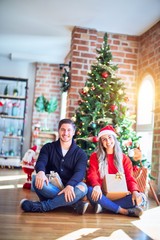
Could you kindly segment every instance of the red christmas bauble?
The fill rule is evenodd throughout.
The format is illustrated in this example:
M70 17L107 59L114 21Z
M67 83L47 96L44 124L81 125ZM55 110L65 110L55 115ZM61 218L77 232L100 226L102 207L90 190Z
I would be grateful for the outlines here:
M95 135L92 139L93 144L94 143L98 142L98 137L96 136Z
M114 105L114 104L110 106L111 111L114 112L116 109L117 111L118 106L117 108L117 105Z
M128 102L129 100L128 96L127 98L126 96L124 99L125 102Z
M103 77L101 78L107 78L109 74L107 73L109 72L102 72L101 76Z

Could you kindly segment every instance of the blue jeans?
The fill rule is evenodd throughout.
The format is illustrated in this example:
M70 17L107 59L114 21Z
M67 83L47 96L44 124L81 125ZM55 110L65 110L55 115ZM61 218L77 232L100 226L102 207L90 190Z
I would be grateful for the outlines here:
M112 201L109 199L104 195L102 195L102 198L97 200L96 202L92 200L91 196L93 188L94 187L88 187L88 190L87 197L93 207L97 204L97 203L101 205L101 206L105 211L105 209L111 211L115 213L118 213L119 211L120 206L122 208L128 209L130 208L134 208L135 206L132 201L132 196L131 194L126 196L126 197L116 200ZM141 203L144 204L144 202Z
M74 200L70 202L66 202L65 199L64 194L58 195L58 194L61 190L57 187L50 183L47 185L45 181L42 189L37 189L35 185L35 176L33 176L32 179L32 185L42 204L43 208L43 209L45 212L53 210L59 207L66 206L71 206L76 207L76 203L81 199L87 194L88 189L85 183L83 182L78 183L74 188L75 196L76 196ZM77 186L81 186L79 185L83 186L84 190L83 191Z

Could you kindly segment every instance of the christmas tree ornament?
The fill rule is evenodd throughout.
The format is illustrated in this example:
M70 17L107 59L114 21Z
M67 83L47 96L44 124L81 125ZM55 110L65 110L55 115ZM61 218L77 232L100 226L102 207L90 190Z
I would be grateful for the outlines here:
M89 89L88 87L84 87L82 91L83 91L84 94L88 93Z
M76 132L77 135L81 135L81 132L79 131Z
M124 140L122 143L122 145L128 147L132 146L132 140L130 139L126 139L128 140Z
M108 72L102 72L101 76L103 77L101 78L107 78L109 76Z
M76 122L76 116L74 116L70 119L74 122Z
M95 129L96 127L97 126L95 122L91 122L89 126L90 128Z
M99 140L97 136L93 136L92 141L93 143L97 143Z
M121 89L119 89L118 92L121 96L123 94L123 90Z
M82 88L81 93L82 95L86 95L86 93Z
M126 103L129 102L129 98L127 97L125 97L124 100Z
M113 112L118 109L117 105L114 104L110 106L110 110Z
M134 148L132 149L128 149L128 156L134 160L136 162L143 160L142 159L142 152L140 148ZM138 166L138 163L137 164Z

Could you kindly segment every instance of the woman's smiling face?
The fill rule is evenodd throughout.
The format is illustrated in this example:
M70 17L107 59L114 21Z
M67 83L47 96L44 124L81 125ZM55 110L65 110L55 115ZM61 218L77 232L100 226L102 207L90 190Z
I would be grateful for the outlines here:
M109 149L113 149L115 144L115 141L112 135L108 134L104 135L101 137L102 144L103 146L106 150Z

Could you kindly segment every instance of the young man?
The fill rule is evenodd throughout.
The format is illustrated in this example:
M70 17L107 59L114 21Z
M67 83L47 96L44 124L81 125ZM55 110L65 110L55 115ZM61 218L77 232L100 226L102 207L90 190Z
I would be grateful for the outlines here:
M59 207L66 206L71 206L75 209L78 214L84 214L89 204L80 200L87 194L87 187L83 180L85 176L87 164L87 156L81 148L77 146L73 139L75 132L75 126L73 122L69 119L63 119L59 122L58 131L59 135L59 139L54 142L45 144L41 150L35 166L36 174L32 181L34 189L40 200L35 202L24 199L20 203L23 211L28 212L46 212L51 211ZM54 171L58 173L62 181L64 188L61 190L56 186L49 182L48 178L45 174L50 174L50 171Z

